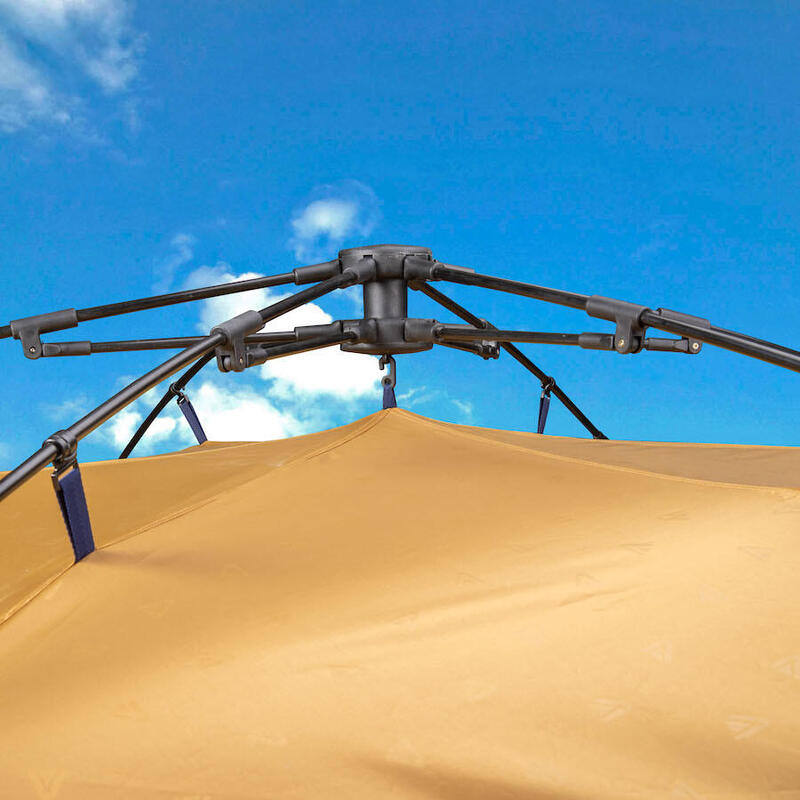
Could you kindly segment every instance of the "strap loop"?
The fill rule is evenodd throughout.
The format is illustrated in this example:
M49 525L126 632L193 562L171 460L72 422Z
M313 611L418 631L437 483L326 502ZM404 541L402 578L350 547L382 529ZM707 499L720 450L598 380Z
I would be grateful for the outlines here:
M177 404L200 445L207 441L207 437L197 414L193 406L186 395L182 390L175 388L174 384L170 387L177 400Z
M542 390L540 398L537 431L538 434L543 434L549 410L550 402L550 394L555 385L555 381L553 377L548 376L546 380L542 382Z
M57 464L51 476L56 495L73 550L76 563L95 550L95 546L87 504L80 471L76 457L73 452L66 460Z
M392 408L397 407L395 392L396 378L396 364L395 360L392 356L387 354L380 357L379 362L379 366L381 370L388 366L388 371L381 381L383 388L383 409Z

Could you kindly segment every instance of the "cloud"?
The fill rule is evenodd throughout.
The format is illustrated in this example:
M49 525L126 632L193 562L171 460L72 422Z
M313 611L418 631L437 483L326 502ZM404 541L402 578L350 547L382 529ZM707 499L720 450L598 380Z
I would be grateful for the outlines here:
M315 188L307 202L295 212L291 220L292 235L289 245L300 262L322 261L331 259L347 240L354 238L353 245L358 244L375 229L380 220L380 204L373 190L357 180L345 180L337 183L321 185Z
M44 403L40 404L41 410L49 419L60 423L71 424L83 416L90 410L92 406L88 397L84 392L57 403Z
M194 246L197 241L195 237L187 233L176 233L169 242L173 252L157 264L155 270L157 277L154 289L159 292L165 292L170 288L179 269L191 261L194 257Z
M328 395L346 401L376 393L380 375L377 359L341 351L337 345L333 347L270 361L261 367L262 378L273 381L272 391L275 396L284 399L294 399L299 395L303 400Z
M221 386L212 378L198 385L189 385L187 392L208 438L213 441L256 441L276 439L303 434L313 429L313 414L302 420L290 409L281 409L261 392L250 386ZM136 448L135 455L148 455L169 441L172 445L185 446L196 444L196 438L173 400L153 422ZM146 415L156 403L165 389L163 385L149 392L113 417L109 423L101 429L103 439L119 451L128 443Z
M158 401L166 390L168 383L152 389L117 414L105 425L100 430L100 435L107 443L120 450L128 443L146 415ZM151 425L136 449L137 454L146 454L153 451L159 444L176 439L182 444L194 443L195 439L175 403L171 403ZM120 387L128 384L133 380L133 376L119 377L117 382Z
M133 29L130 19L131 9L127 0L0 0L0 131L11 133L37 125L59 126L87 136L87 128L79 112L91 94L91 86L106 96L118 95L130 89L138 72L145 39ZM76 94L75 87L82 83L89 85ZM122 117L131 119L126 111Z
M209 439L219 441L264 440L304 434L337 423L342 412L352 415L353 406L373 394L378 409L380 372L376 359L342 352L337 346L275 360L242 375L231 374L190 384L187 391ZM198 332L208 333L214 326L242 312L264 308L294 292L265 288L208 299L199 304ZM323 238L338 245L347 232L371 231L377 217L377 202L368 188L354 181L337 185L341 200L354 206L334 224L327 224ZM142 440L136 453L147 454L165 443L193 444L193 437L176 404L170 403ZM101 430L106 442L122 449L165 389L163 385L142 397L116 416ZM177 233L170 242L174 252L156 267L163 285L173 284L178 271L193 259L196 240L188 233ZM223 261L215 265L196 268L179 285L192 288L258 278L257 272L238 273ZM331 323L332 317L320 306L311 302L268 323L262 330L291 330L295 327ZM299 216L319 221L320 207L312 204L337 199L328 194L310 202ZM314 238L314 228L310 221L306 227L293 225L294 229ZM321 187L322 196L331 187Z
M468 401L463 401L455 398L451 398L451 401L461 414L463 422L470 423L474 420L474 407L472 403Z
M223 388L210 381L206 381L191 393L191 400L198 413L207 436L213 441L256 441L283 438L308 432L308 427L289 410L281 410L263 394L248 386L234 386Z
M75 103L59 96L53 89L48 79L32 64L27 61L17 47L0 31L0 132L13 133L34 123L39 122L62 126L67 124L73 119L70 107Z
M416 387L411 387L404 392L397 395L397 399L406 407L411 408L423 407L435 402L441 406L448 402L457 409L459 421L464 424L472 424L475 419L475 410L472 402L452 397L447 391L440 389L429 389L425 385Z

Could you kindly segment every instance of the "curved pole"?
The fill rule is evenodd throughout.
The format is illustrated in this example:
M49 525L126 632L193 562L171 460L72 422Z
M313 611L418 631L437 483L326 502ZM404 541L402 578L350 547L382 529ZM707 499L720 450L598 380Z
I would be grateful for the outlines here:
M117 460L126 460L154 421L166 407L174 396L178 395L183 388L214 358L214 354L207 354L200 359L176 381L171 385L141 424L119 456ZM312 351L340 343L345 340L354 338L355 334L349 333L317 337L303 342L282 343L264 351L263 360L248 361L248 366L254 366L276 358ZM257 335L245 339L246 343L256 339ZM290 334L279 334L283 337Z
M208 353L197 361L173 383L143 421L130 440L118 457L119 460L127 459L153 422L166 407L172 398L187 385L189 381L199 373L214 357L214 353Z
M585 310L589 296L585 295L488 275L475 272L469 272L461 268L456 268L450 265L437 262L433 268L433 279L466 285L471 285L524 296L581 310Z
M496 290L583 310L591 316L616 322L618 327L618 352L637 352L619 334L621 324L633 329L636 336L636 329L650 327L687 337L798 372L800 372L800 351L751 336L711 325L707 321L664 309L653 310L648 307L604 297L585 295L467 271L437 262L432 271L432 279Z
M800 353L787 347L751 337L747 335L712 326L702 327L692 323L664 317L661 309L654 311L646 308L642 313L640 319L644 325L694 339L734 352L773 364L800 373Z
M75 310L75 323L125 314L162 307L264 288L287 284L296 281L293 271L281 274L180 291L161 295L119 302ZM0 326L0 339L11 337L13 333L11 325Z
M219 329L196 344L179 353L133 382L68 428L58 432L47 439L40 449L0 480L0 500L33 477L37 471L51 462L58 461L75 452L78 442L143 394L176 372L217 348L230 343L225 333ZM339 274L285 298L253 314L257 314L262 324L335 290L359 281L361 276L349 269ZM251 317L249 312L241 316Z
M221 332L204 338L201 342L183 351L131 383L70 427L53 435L28 459L0 480L0 501L31 478L39 469L75 451L78 442L105 422L154 386L217 347L225 343L225 337Z
M447 296L424 282L412 282L409 286L422 292L435 301L472 325L483 328L491 327L486 321L481 319L464 308ZM609 438L599 430L555 382L552 383L552 392L587 430L596 440ZM506 342L499 345L524 367L538 378L543 385L552 379L512 344Z

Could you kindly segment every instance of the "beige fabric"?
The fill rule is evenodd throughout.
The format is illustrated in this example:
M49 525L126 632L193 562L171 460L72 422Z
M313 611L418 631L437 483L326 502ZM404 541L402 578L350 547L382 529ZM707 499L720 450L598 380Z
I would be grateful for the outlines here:
M391 409L335 431L281 442L200 447L168 456L86 465L83 470L99 551L69 569L70 549L44 474L0 506L0 593L7 618L0 628L0 796L12 798L537 798L800 798L800 505L795 450L600 443L456 427Z

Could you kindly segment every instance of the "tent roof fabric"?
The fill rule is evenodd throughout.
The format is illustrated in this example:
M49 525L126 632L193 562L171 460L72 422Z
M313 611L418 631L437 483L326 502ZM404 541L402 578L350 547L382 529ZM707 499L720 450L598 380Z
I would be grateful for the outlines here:
M391 408L336 430L282 441L206 445L163 456L81 465L98 551L75 565L46 471L0 505L0 796L12 798L400 798L582 800L586 798L800 798L800 453L797 449L591 441L453 426Z

